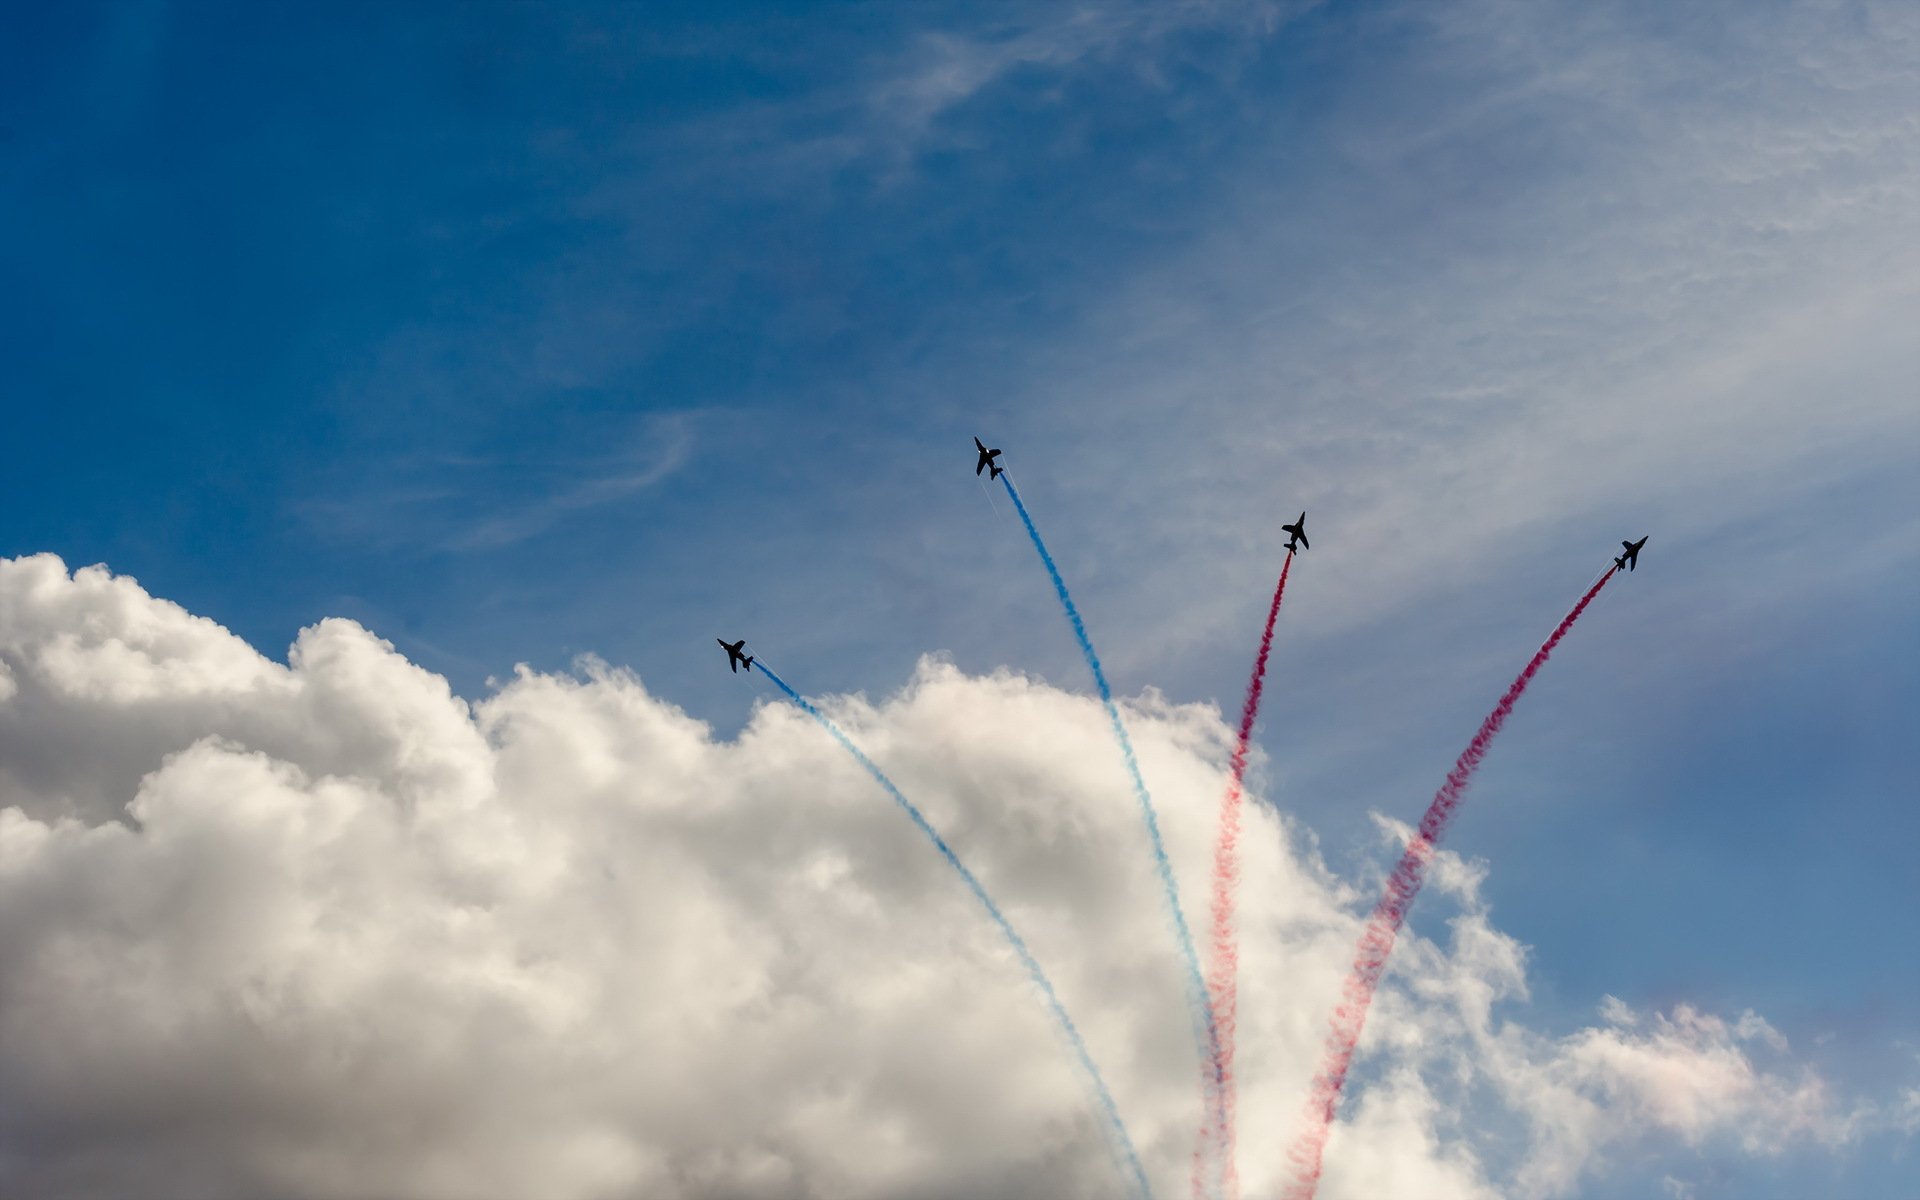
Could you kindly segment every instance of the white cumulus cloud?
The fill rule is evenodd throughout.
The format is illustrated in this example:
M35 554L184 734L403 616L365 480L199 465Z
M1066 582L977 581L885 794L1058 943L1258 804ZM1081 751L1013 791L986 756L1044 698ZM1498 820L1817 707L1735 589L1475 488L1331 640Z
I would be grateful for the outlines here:
M791 705L767 703L731 742L650 693L634 674L586 660L572 676L525 671L473 704L356 623L328 619L302 632L283 665L125 578L44 555L0 562L0 1193L13 1197L484 1200L491 1198L1108 1196L1124 1192L1086 1085L1018 965L950 871L842 750ZM1526 1027L1525 949L1493 927L1477 892L1483 868L1442 854L1416 933L1453 909L1444 939L1406 938L1369 1030L1355 1089L1328 1153L1327 1198L1564 1196L1621 1145L1843 1148L1867 1112L1806 1070L1760 1016L1633 1011L1611 1000L1591 1029ZM976 678L930 659L898 694L825 706L941 828L1032 943L1099 1060L1161 1195L1181 1190L1200 1105L1175 958L1117 756L1093 701L1010 671ZM1272 1191L1369 890L1329 877L1300 831L1259 805L1245 835L1242 1170L1252 1196ZM1150 694L1126 706L1196 923L1229 733L1212 707L1169 705Z

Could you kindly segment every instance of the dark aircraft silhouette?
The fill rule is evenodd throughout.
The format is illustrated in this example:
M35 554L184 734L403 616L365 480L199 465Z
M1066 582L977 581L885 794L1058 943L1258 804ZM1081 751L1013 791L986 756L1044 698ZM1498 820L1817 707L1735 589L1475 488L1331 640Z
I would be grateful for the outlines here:
M1287 548L1290 553L1302 548L1309 548L1310 545L1304 531L1305 512L1303 511L1295 523L1281 525L1282 530L1291 534Z
M1637 556L1649 537L1644 536L1637 541L1631 542L1623 540L1624 553L1615 558L1616 569L1626 569L1630 571L1634 569L1637 563Z
M742 654L745 638L732 643L728 643L717 637L716 641L728 652L730 671L737 672L740 667L744 666L750 669L754 661L753 656Z
M1003 452L999 449L988 449L976 435L974 440L979 453L979 459L976 469L976 476L980 474L982 470L992 469L988 479L997 478L1004 470L993 461Z

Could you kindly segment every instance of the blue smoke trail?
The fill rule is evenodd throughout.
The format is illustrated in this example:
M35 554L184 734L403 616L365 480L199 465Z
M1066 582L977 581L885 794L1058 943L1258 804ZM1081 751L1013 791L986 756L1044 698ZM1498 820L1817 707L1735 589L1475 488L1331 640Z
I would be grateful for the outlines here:
M1211 1065L1210 1103L1218 1119L1224 1083L1218 1028L1195 948L1182 908L1178 888L1159 828L1157 814L1138 765L1134 748L1121 720L1108 683L1081 616L1058 569L1008 473L1003 471L1000 477L1048 573L1091 672L1121 750L1150 840L1152 854L1187 972L1186 988L1195 1037L1204 1062Z
M1025 942L982 885L920 811L876 765L854 744L847 734L758 659L754 665L808 715L821 725L889 795L929 840L995 922L1039 990L1067 1038L1080 1065L1092 1083L1112 1141L1118 1145L1139 1196L1151 1200L1152 1194L1142 1163L1110 1093L1084 1041L1049 980Z

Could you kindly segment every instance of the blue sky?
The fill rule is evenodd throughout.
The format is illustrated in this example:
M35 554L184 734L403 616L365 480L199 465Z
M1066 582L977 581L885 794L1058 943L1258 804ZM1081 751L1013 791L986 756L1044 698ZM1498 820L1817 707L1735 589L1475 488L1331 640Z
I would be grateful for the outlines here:
M1810 1062L1869 1094L1891 1094L1920 1075L1919 969L1904 948L1920 895L1907 850L1920 836L1911 736L1920 703L1920 128L1920 26L1893 4L1141 4L801 5L14 6L0 50L1 375L12 416L0 551L104 563L275 655L318 618L352 616L474 698L522 662L554 670L587 653L634 669L655 692L731 734L760 693L721 670L713 636L742 637L803 690L889 694L933 651L974 672L1009 664L1084 689L1076 651L1017 524L969 481L972 434L1004 447L1121 690L1236 706L1288 518L1308 508L1314 548L1296 565L1261 728L1266 799L1313 830L1338 871L1381 869L1371 810L1413 821L1486 708L1623 536L1652 535L1640 571L1611 585L1514 717L1456 827L1454 848L1489 862L1484 892L1504 929L1532 947L1536 1007L1581 1021L1600 998L1762 1012ZM1808 1186L1882 1195L1908 1173L1890 1136L1798 1162ZM1749 1195L1779 1167L1703 1167L1701 1195ZM1581 1194L1647 1194L1631 1172Z

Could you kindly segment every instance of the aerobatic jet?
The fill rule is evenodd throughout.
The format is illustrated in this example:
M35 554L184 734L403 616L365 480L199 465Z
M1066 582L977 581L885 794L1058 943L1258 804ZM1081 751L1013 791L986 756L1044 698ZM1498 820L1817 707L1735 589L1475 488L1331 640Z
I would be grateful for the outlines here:
M977 476L984 470L992 469L988 479L996 478L1003 473L1003 468L997 465L995 461L1002 452L1000 449L988 449L976 435L974 439L979 455L976 471Z
M1616 569L1622 569L1633 570L1637 563L1637 556L1649 537L1644 536L1637 541L1621 541L1625 552L1615 558Z
M1303 548L1309 548L1309 543L1304 531L1305 512L1303 511L1295 523L1281 525L1282 530L1291 534L1287 548L1290 553Z
M754 661L753 656L742 654L745 638L729 644L722 639L716 638L717 642L728 652L730 671L737 672L743 666L750 669Z

